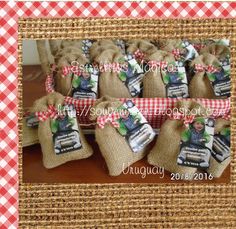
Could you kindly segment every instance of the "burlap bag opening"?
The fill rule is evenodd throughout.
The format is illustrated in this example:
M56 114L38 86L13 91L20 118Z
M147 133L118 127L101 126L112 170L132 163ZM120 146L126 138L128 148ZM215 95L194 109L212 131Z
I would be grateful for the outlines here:
M143 79L143 97L146 98L153 98L158 97L162 98L166 97L166 87L163 81L160 67L153 67L155 68L150 67L149 71L146 73ZM174 56L171 53L164 51L159 50L147 57L147 60L150 61L165 61L169 63L170 62L174 62L175 60Z
M229 55L230 54L230 50L227 46L219 44L212 44L208 46L207 46L200 51L200 54L208 53L213 55L216 56L217 59L223 59Z
M189 93L191 98L200 98L217 99L221 99L225 97L216 96L210 81L207 76L205 71L201 71L203 72L195 72L189 84ZM221 64L220 63L217 58L213 55L208 53L203 53L205 54L200 55L192 61L191 65L194 69L195 64L200 64L206 66L211 65L215 66L219 66Z
M134 40L130 40L126 42L127 46L127 53L131 53L132 55L135 51L140 50L143 54L144 52L145 58L147 54L148 57L149 56L153 54L157 51L157 47L152 43L151 44L150 40L136 39Z
M182 41L181 39L164 39L166 40L161 40L158 42L159 44L160 49L168 52L172 52L173 50L181 47Z
M52 134L50 126L50 118L47 119L47 120L39 122L38 132L39 142L40 142L43 155L43 165L48 169L56 167L69 161L82 159L87 158L91 156L93 152L92 149L87 142L82 131L80 127L79 126L80 139L82 144L82 148L78 150L65 153L58 155L55 154L53 141ZM47 95L35 101L33 108L33 112L40 111L47 111L49 105L53 105L58 108L58 105L62 105L64 101L64 96L56 92Z
M217 161L212 157L211 157L210 161L210 165L207 171L210 174L212 174L212 176L217 178L221 176L224 171L230 163L231 159L230 157L225 160L224 161L220 163ZM215 133L219 133L223 128L230 127L230 121L220 118L216 120L215 127Z
M63 67L70 66L72 66L72 62L76 60L76 66L81 67L79 66L83 66L90 61L83 55L82 51L74 46L68 46L65 48L60 50L56 56L55 57L56 64L58 70L56 76L56 91L64 95L71 95L72 84L73 74L67 75L68 76L63 76Z
M103 51L108 50L110 49L118 52L119 51L120 51L119 47L117 47L113 41L108 39L102 39L104 40L99 40L93 43L90 49L90 55L91 61L96 61L95 58L99 56Z
M110 69L105 69L104 71L100 72L99 83L99 96L101 97L106 95L111 96L117 98L129 98L132 96L131 95L127 87L121 80L119 77L119 72L115 72ZM98 41L93 44L90 50L92 52L90 52L93 57L92 57L95 62L101 65L115 63L121 62L120 61L125 58L122 54L120 49L111 41L106 40L104 41Z
M146 147L143 151L136 153L132 152L132 151L126 140L110 123L107 123L103 129L96 126L95 131L95 137L98 144L101 152L106 162L109 172L110 176L117 176L121 174L123 170L137 161L142 159L147 153L148 147ZM94 106L91 111L91 120L96 120L99 114L103 113L106 114L117 109L122 103L115 99L108 96L105 96L96 101Z
M181 135L186 128L184 124L184 120L175 120L167 119L162 125L156 142L154 146L148 156L148 162L152 165L162 167L166 170L172 173L187 174L191 178L193 174L197 171L197 168L182 166L177 164L177 158L180 151L180 147ZM198 103L194 101L180 101L176 103L175 108L188 110L190 115L198 113L196 114L206 115L206 110ZM198 117L198 115L195 116Z

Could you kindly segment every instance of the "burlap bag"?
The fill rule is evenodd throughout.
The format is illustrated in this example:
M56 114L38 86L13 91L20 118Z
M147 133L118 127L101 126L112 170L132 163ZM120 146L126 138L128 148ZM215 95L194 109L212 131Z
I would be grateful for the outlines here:
M184 120L174 120L168 119L162 124L159 135L155 144L148 156L148 162L152 165L162 167L166 170L172 173L186 174L190 179L192 176L197 170L197 168L182 166L177 164L177 158L180 151L180 147L181 135L186 128L184 124ZM201 114L205 115L206 111L199 103L192 101L180 101L176 103L175 108L180 109L187 109L190 113L195 114L199 108ZM195 116L198 117L198 115Z
M212 176L217 178L221 176L224 171L230 163L231 159L230 157L225 160L224 161L220 163L216 161L213 157L211 157L210 162L210 166L207 170L208 173L211 174L212 174ZM231 126L230 125L230 121L225 120L225 119L220 118L216 120L215 127L215 133L219 133L223 128Z
M73 46L69 46L69 47L63 49L59 51L55 58L56 63L57 67L56 80L56 91L66 96L67 95L71 95L72 83L72 74L67 76L63 76L63 67L67 66L71 66L73 61L78 62L76 64L78 67L84 65L89 62L88 60L83 54L81 50ZM73 62L73 67L75 64L75 62Z
M147 54L148 57L149 56L153 54L157 51L157 47L152 43L148 40L138 39L134 39L136 40L131 40L127 41L127 53L129 53L133 54L135 51L139 50L145 54L145 58Z
M97 126L96 125L95 132L95 137L101 152L106 162L109 172L110 176L117 176L121 174L123 170L137 161L142 159L146 155L148 146L145 150L137 153L133 153L125 138L108 122L103 129ZM103 113L106 114L111 111L112 108L114 110L123 104L121 102L113 98L105 96L97 100L97 101L91 111L91 120L96 120L99 114Z
M132 96L131 95L126 85L120 80L119 76L119 72L112 71L112 69L105 69L107 70L103 70L100 72L99 83L99 96L101 97L106 95L117 98L129 98ZM99 64L101 66L105 64L108 64L121 62L121 59L124 59L124 56L122 54L120 49L111 41L100 41L94 43L91 48L90 51L92 51L94 56L93 58L95 62ZM99 52L95 52L99 50Z
M200 51L200 54L208 53L213 55L216 56L217 59L223 59L227 57L230 53L230 49L226 46L221 44L212 44L210 45L209 45L204 48Z
M26 118L23 118L22 125L23 123L23 126L22 131L23 129L22 143L23 147L24 147L32 145L39 143L38 134L38 128L36 127L28 127L26 122Z
M103 51L108 50L110 49L118 52L120 51L119 46L118 48L112 40L104 39L106 40L99 40L93 43L90 49L90 55L91 61L93 61L98 62L94 59L99 56Z
M151 67L147 73L145 75L143 79L143 97L146 98L153 98L158 97L162 98L166 97L166 87L163 81L162 76L161 69L158 67L153 68ZM175 61L175 59L173 55L171 53L163 51L158 50L147 58L148 61L164 61L171 62Z
M168 52L171 52L175 49L180 48L181 44L182 44L182 40L180 39L167 39L165 40L161 40L159 41L159 45L160 49Z
M223 97L216 96L214 92L213 88L210 81L207 76L205 71L201 72L195 72L190 82L189 87L189 93L191 98L199 98L218 99ZM217 59L214 55L206 53L200 55L192 61L191 66L192 67L194 68L195 64L200 64L206 66L211 65L215 66L220 65L219 61Z
M56 167L65 163L69 161L82 159L90 157L93 154L92 149L89 144L88 144L80 127L79 126L80 139L82 144L82 148L78 150L57 155L55 154L54 149L52 134L50 126L50 118L47 119L47 120L39 122L38 132L39 142L40 142L43 155L43 165L48 169ZM53 105L56 107L61 104L63 104L64 98L65 97L60 94L56 92L47 95L35 101L33 109L34 112L39 111L47 111L48 105Z

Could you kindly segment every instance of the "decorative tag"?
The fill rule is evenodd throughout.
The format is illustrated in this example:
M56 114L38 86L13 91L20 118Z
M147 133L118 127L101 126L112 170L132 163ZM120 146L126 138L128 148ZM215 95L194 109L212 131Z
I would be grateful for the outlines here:
M193 60L194 59L199 55L197 51L194 47L189 41L186 40L182 42L180 51L179 55L179 59L178 57L177 59L179 63L177 64L180 66L184 66L184 62Z
M90 49L93 43L93 40L87 39L86 39L82 40L82 42L83 46L82 44L82 50L86 58L90 59Z
M162 70L162 78L164 83L166 87L166 93L168 98L188 98L189 96L187 78L185 68L186 67L182 67L178 66L178 62L174 63L172 63L172 69L170 69L168 65L167 69Z
M74 105L67 105L63 107L62 108L62 115L61 115L56 119L51 119L51 129L53 138L54 146L54 150L56 155L60 155L60 154L69 152L81 149L82 147L76 116L76 111L73 106Z
M117 39L116 41L115 39L115 44L120 48L123 55L126 55L126 46L125 41L121 39Z
M230 129L229 127L227 128L222 129L220 133L214 135L213 145L212 150L212 156L220 163L227 159L230 155Z
M33 128L38 126L39 122L38 118L33 114L35 113L28 113L30 114L26 116L26 123L28 127L32 127Z
M190 124L189 125L188 129L183 132L181 137L181 141L180 152L177 159L177 164L185 166L200 168L208 168L209 166L209 162L211 154L213 142L214 128L215 121L211 118L203 118L199 117L194 119L194 121Z
M117 129L120 134L125 137L130 147L134 153L139 152L145 148L154 138L155 137L155 133L152 128L142 114L131 100L127 100L122 106L118 108L120 114L120 118L117 120L119 124L119 126Z
M85 67L84 71L79 75L73 75L72 86L72 97L78 99L83 99L88 98L95 99L97 98L98 82L99 71L91 65L87 64Z
M224 65L226 66L222 66L220 71L216 72L211 72L213 73L208 72L206 73L208 78L210 81L213 88L214 92L216 96L225 96L229 97L230 95L231 86L230 77L230 65Z
M137 96L141 93L142 87L142 83L144 75L144 73L141 67L137 61L129 55L127 55L125 61L127 62L126 67L124 64L121 71L119 74L119 77L122 82L124 82L128 89L132 97L136 97Z

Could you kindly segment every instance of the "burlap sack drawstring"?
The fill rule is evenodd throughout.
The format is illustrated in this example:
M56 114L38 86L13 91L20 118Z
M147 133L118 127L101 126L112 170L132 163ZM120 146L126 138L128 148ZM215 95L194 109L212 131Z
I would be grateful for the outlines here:
M207 76L205 71L196 72L195 70L192 71L195 71L194 74L189 84L189 93L191 98L205 98L212 99L223 98L221 97L217 97L214 92L213 88L210 81ZM191 66L194 69L195 65L199 64L203 66L219 66L220 64L216 57L212 54L204 53L192 61Z
M132 152L132 151L125 138L121 136L113 125L109 122L104 125L104 128L100 128L97 124L95 130L95 137L98 144L100 150L106 162L109 172L110 176L117 176L121 174L126 168L137 161L142 159L146 154L148 149L147 148L140 152L136 153ZM91 108L91 120L96 120L100 115L104 114L108 114L114 111L123 104L119 100L112 98L108 96L105 96L96 101L95 105Z
M167 119L162 125L160 131L159 135L155 144L148 156L148 162L152 165L162 167L166 170L172 173L177 173L188 176L190 179L192 176L197 170L197 168L182 166L177 164L177 158L180 151L180 147L181 135L186 128L184 124L184 119L182 120ZM189 115L194 114L197 118L199 113L202 116L206 115L206 110L198 103L194 101L180 101L175 104L175 109L179 110L182 109L189 111Z
M151 65L148 71L144 76L143 81L143 97L146 98L153 98L158 97L162 98L166 97L166 88L162 78L161 67L151 67ZM175 61L174 56L170 53L163 51L157 50L159 51L157 51L151 55L146 57L148 62L149 61L155 61L159 62L160 61L164 61L168 63L174 62Z
M43 163L45 167L49 169L52 168L56 167L69 161L82 159L90 157L93 154L92 149L89 144L88 144L80 127L79 128L80 139L82 144L82 148L78 150L65 153L58 155L55 154L53 141L52 134L50 126L50 118L48 118L44 121L40 121L39 123L38 132L39 142L40 142L43 155ZM49 105L53 105L55 108L64 103L64 96L56 92L53 92L35 101L33 108L34 113L35 112L43 112L41 111L47 112L48 108Z
M230 163L231 159L230 157L226 159L222 162L221 163L217 161L212 157L211 156L210 162L210 166L207 170L208 173L211 174L212 174L212 176L217 178L221 176L224 171ZM217 120L216 118L215 129L215 133L219 133L223 128L230 127L230 121L222 118L218 118Z

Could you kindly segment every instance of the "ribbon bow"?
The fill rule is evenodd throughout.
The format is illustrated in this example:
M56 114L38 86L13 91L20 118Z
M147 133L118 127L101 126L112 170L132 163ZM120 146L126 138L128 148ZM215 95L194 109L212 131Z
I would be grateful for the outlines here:
M45 84L46 92L50 93L55 91L53 86L54 82L53 76L52 75L48 75L46 78Z
M55 119L59 117L60 116L56 109L53 105L49 105L48 108L48 110L47 111L43 111L35 112L35 116L40 120L38 121L44 121L48 119L49 118Z
M115 112L111 113L107 115L102 115L97 118L97 123L100 129L101 128L103 129L106 123L110 123L116 128L120 127L119 126L119 122L118 124L117 119L121 118L120 117L120 114L118 112Z
M141 50L137 49L134 53L135 60L136 59L141 61L144 60L145 55Z
M219 68L212 65L207 65L205 66L201 64L195 64L195 71L198 72L207 72L212 73L219 72Z
M78 66L63 66L62 71L62 76L63 78L67 76L69 76L67 75L73 73L76 74L77 76L81 76L82 75L82 71L79 70Z
M193 44L193 47L199 52L203 47L204 49L206 45L204 44Z
M179 49L174 49L172 50L172 54L173 54L175 59L177 60L181 59L181 50Z
M148 64L150 68L159 67L161 68L159 69L163 69L162 70L168 67L168 62L164 61L149 61Z
M181 113L176 113L176 112L172 114L170 114L168 115L170 119L175 120L184 120L184 124L187 128L189 125L189 124L193 122L195 118L195 115L185 115Z

